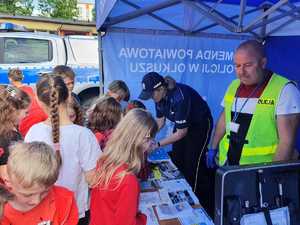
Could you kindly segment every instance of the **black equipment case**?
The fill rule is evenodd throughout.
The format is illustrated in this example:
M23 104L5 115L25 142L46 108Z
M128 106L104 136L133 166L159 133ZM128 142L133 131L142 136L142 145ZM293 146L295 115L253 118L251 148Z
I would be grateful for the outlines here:
M299 194L300 161L295 162L283 163L258 164L250 166L226 166L218 169L216 175L215 182L215 225L240 225L241 218L245 215L251 215L259 213L265 217L266 224L274 225L270 219L270 210L279 209L288 207L288 211L291 225L300 225L300 192Z

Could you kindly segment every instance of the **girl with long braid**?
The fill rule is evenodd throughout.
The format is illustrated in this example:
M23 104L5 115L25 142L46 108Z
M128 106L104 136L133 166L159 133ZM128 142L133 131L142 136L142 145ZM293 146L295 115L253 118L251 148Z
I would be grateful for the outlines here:
M25 92L21 90L11 86L6 86L0 85L0 125L1 123L0 130L0 179L5 182L6 178L6 166L9 153L8 146L13 142L22 140L22 137L18 129L19 122L26 116L30 103L30 98Z
M88 198L88 186L92 184L92 179L97 160L100 157L101 151L97 141L93 133L88 128L73 124L69 117L67 108L68 102L68 90L62 78L54 74L43 75L36 85L38 99L43 109L49 116L47 120L31 127L25 138L25 142L38 141L43 141L53 146L56 152L57 157L61 158L61 170L56 184L67 188L74 191L77 202L79 213L79 224L88 224L88 220L85 215L89 209Z

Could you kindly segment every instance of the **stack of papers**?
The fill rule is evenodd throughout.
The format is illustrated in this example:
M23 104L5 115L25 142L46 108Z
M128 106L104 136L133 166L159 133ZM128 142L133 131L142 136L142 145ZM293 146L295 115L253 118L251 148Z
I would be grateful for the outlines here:
M185 216L189 215L193 212L193 208L186 202L179 202L181 203L173 204L163 204L157 205L156 209L158 216L160 220L173 219L181 216Z
M159 196L158 192L142 192L144 193L140 193L140 208L156 205L160 204L161 202L161 200Z
M198 199L192 189L176 166L173 164L165 150L162 148L155 151L147 157L150 164L150 172L148 180L140 182L142 192L140 195L140 202L139 207L140 211L147 215L147 225L160 225L158 220L177 219L180 221L181 225L214 225L214 223L202 208L197 209L193 209L192 206L200 204Z

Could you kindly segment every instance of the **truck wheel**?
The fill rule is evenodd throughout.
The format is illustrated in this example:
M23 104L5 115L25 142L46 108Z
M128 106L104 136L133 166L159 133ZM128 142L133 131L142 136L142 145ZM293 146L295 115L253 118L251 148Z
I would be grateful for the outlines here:
M82 106L84 110L87 110L91 105L99 96L99 88L92 88L85 90L79 94L79 97L81 102L81 106Z

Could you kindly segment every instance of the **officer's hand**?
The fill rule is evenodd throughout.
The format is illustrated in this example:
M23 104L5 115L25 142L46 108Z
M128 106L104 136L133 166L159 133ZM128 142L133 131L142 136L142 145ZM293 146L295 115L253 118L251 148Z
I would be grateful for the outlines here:
M216 155L218 151L217 149L208 149L207 153L206 154L206 164L207 168L216 168L217 166L215 160Z

